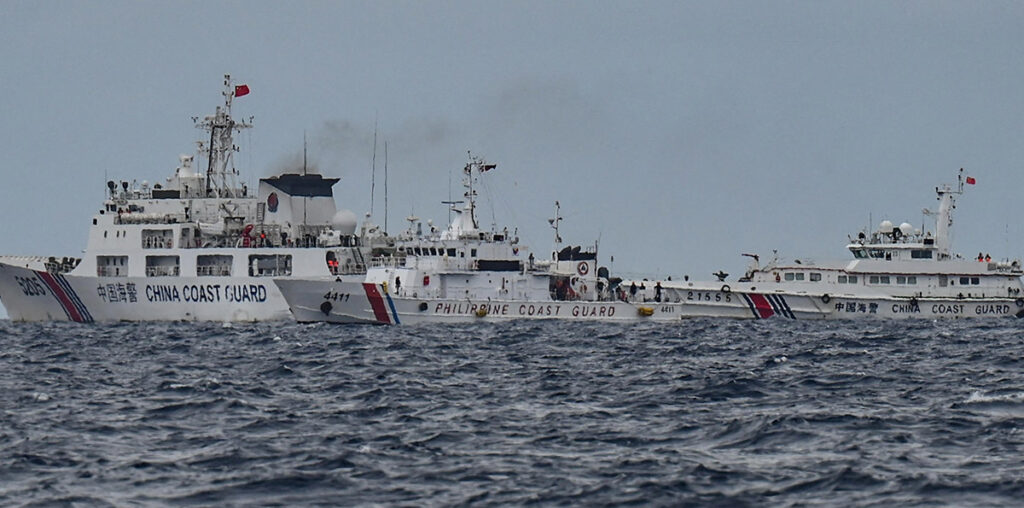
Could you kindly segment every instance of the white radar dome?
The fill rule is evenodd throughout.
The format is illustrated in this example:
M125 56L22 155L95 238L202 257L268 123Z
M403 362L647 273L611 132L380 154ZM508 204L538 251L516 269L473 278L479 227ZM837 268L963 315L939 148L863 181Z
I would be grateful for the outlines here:
M879 232L886 234L892 233L894 226L892 222L888 220L883 220L879 226Z
M355 233L357 223L357 219L355 213L349 210L339 210L334 215L331 221L332 227L342 235L351 235Z
M904 222L899 226L900 232L905 236L911 235L914 231L914 227L910 223Z

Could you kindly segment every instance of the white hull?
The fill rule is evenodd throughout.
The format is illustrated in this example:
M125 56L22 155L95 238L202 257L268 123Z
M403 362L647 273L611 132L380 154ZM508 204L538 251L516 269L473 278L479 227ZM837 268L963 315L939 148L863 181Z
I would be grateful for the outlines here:
M17 321L69 321L84 322L127 321L258 321L287 319L291 317L281 293L269 278L237 277L105 277L49 274L45 271L0 262L0 297L11 319Z
M792 319L947 319L1024 317L1024 298L986 297L982 298L928 297L915 298L878 295L848 295L830 296L824 293L815 294L784 291L763 292L753 291L742 286L723 293L720 289L694 290L666 289L665 292L669 299L683 303L682 317L728 317L748 319L786 318Z
M290 306L293 315L299 322L316 322L378 324L409 324L486 322L520 320L550 320L626 322L650 321L675 322L683 318L684 303L635 304L619 301L536 301L491 299L479 301L438 298L417 298L387 294L382 284L303 279L274 279ZM650 315L641 314L641 308L649 310Z
M387 294L382 285L359 282L341 282L333 280L275 279L294 316L299 322L316 322L377 324L457 323L530 319L582 321L631 322L646 321L671 322L692 318L836 320L855 319L925 319L1007 318L1024 316L1024 299L996 298L911 298L868 296L827 297L823 295L735 290L666 291L666 301L622 302L486 300L482 301L409 297ZM650 310L650 315L641 314L640 308Z

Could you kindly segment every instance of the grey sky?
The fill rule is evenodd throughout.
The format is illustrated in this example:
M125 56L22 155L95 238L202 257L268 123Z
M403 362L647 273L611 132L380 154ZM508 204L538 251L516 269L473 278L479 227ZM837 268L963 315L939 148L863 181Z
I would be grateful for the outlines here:
M1024 255L1024 231L1015 212L1022 183L1022 84L1024 80L1024 4L1017 2L119 2L32 2L0 1L0 147L4 156L0 230L5 254L77 255L85 245L89 217L98 209L106 178L160 181L174 171L179 153L192 153L198 134L189 117L208 113L218 103L221 76L230 73L253 92L236 101L235 116L255 116L256 127L239 139L243 151L236 164L254 180L299 160L305 131L312 160L324 174L343 178L336 190L340 207L362 214L369 209L370 165L374 119L389 145L390 230L398 231L409 213L444 223L449 171L456 177L469 149L499 164L489 179L497 222L520 227L520 236L539 253L551 249L547 219L557 198L564 208L563 239L586 244L601 236L603 259L615 255L615 272L706 277L721 268L737 276L745 265L741 251L809 259L843 258L846 235L884 218L921 225L923 207L935 207L933 188L963 167L979 181L958 203L954 248L970 256L982 250L1000 258ZM377 194L376 218L383 223L383 194Z

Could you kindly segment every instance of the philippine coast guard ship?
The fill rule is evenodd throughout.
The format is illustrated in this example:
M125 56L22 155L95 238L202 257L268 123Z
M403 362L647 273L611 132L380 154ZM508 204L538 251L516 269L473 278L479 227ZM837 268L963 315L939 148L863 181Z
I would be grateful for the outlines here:
M477 219L474 183L479 176L496 166L471 156L464 168L465 201L447 202L454 215L447 229L438 232L432 225L426 233L416 217L409 217L410 229L396 241L396 255L376 257L364 277L295 277L274 279L296 319L302 322L397 324L470 322L521 319L559 319L589 321L679 320L683 303L667 303L656 308L645 303L631 303L616 297L607 268L597 266L597 248L584 250L579 247L556 248L550 259L536 259L526 246L520 244L514 232L481 229ZM561 220L556 202L556 216L548 222L555 228L556 246L561 241L558 237L558 225Z
M1021 281L1021 261L995 261L987 254L966 258L951 252L950 237L955 199L964 192L964 178L962 168L956 186L944 185L937 187L938 212L925 212L936 217L935 233L924 233L905 222L898 226L884 220L874 233L860 232L847 246L854 260L822 263L796 261L782 264L776 257L761 267L757 256L748 254L752 259L751 266L739 282L725 282L723 273L717 282L662 282L665 299L686 303L683 313L686 317L708 316L763 319L775 316L794 319L840 319L870 317L899 318L982 318L1024 316L1024 293ZM638 298L652 299L648 291ZM967 184L974 184L974 178L967 177Z
M176 172L164 183L107 182L107 198L91 222L87 246L82 257L0 257L0 298L13 321L66 320L81 322L125 320L195 320L240 321L286 319L291 315L272 277L325 276L365 272L364 254L368 259L373 242L386 246L388 240L366 223L358 236L354 213L336 210L332 188L338 180L302 171L261 179L255 196L239 178L232 162L234 132L251 127L251 122L233 120L231 115L232 99L250 93L246 85L236 85L225 75L224 105L217 107L214 114L193 121L208 134L197 150L207 163L204 171L194 166L194 156L182 156Z

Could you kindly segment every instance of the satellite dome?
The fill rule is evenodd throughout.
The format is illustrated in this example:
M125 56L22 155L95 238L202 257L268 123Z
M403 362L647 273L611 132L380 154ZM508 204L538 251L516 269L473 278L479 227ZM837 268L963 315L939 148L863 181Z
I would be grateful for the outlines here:
M905 222L900 224L899 228L901 232L904 236L910 236L914 231L914 227L909 223Z
M894 226L891 221L887 220L883 220L879 226L879 232L886 234L892 233Z
M193 155L181 154L179 157L180 165L177 169L177 175L181 178L186 178L196 176L192 169Z
M337 231L343 235L351 235L355 233L357 223L357 219L355 213L349 210L339 210L334 215L331 221L332 227Z

